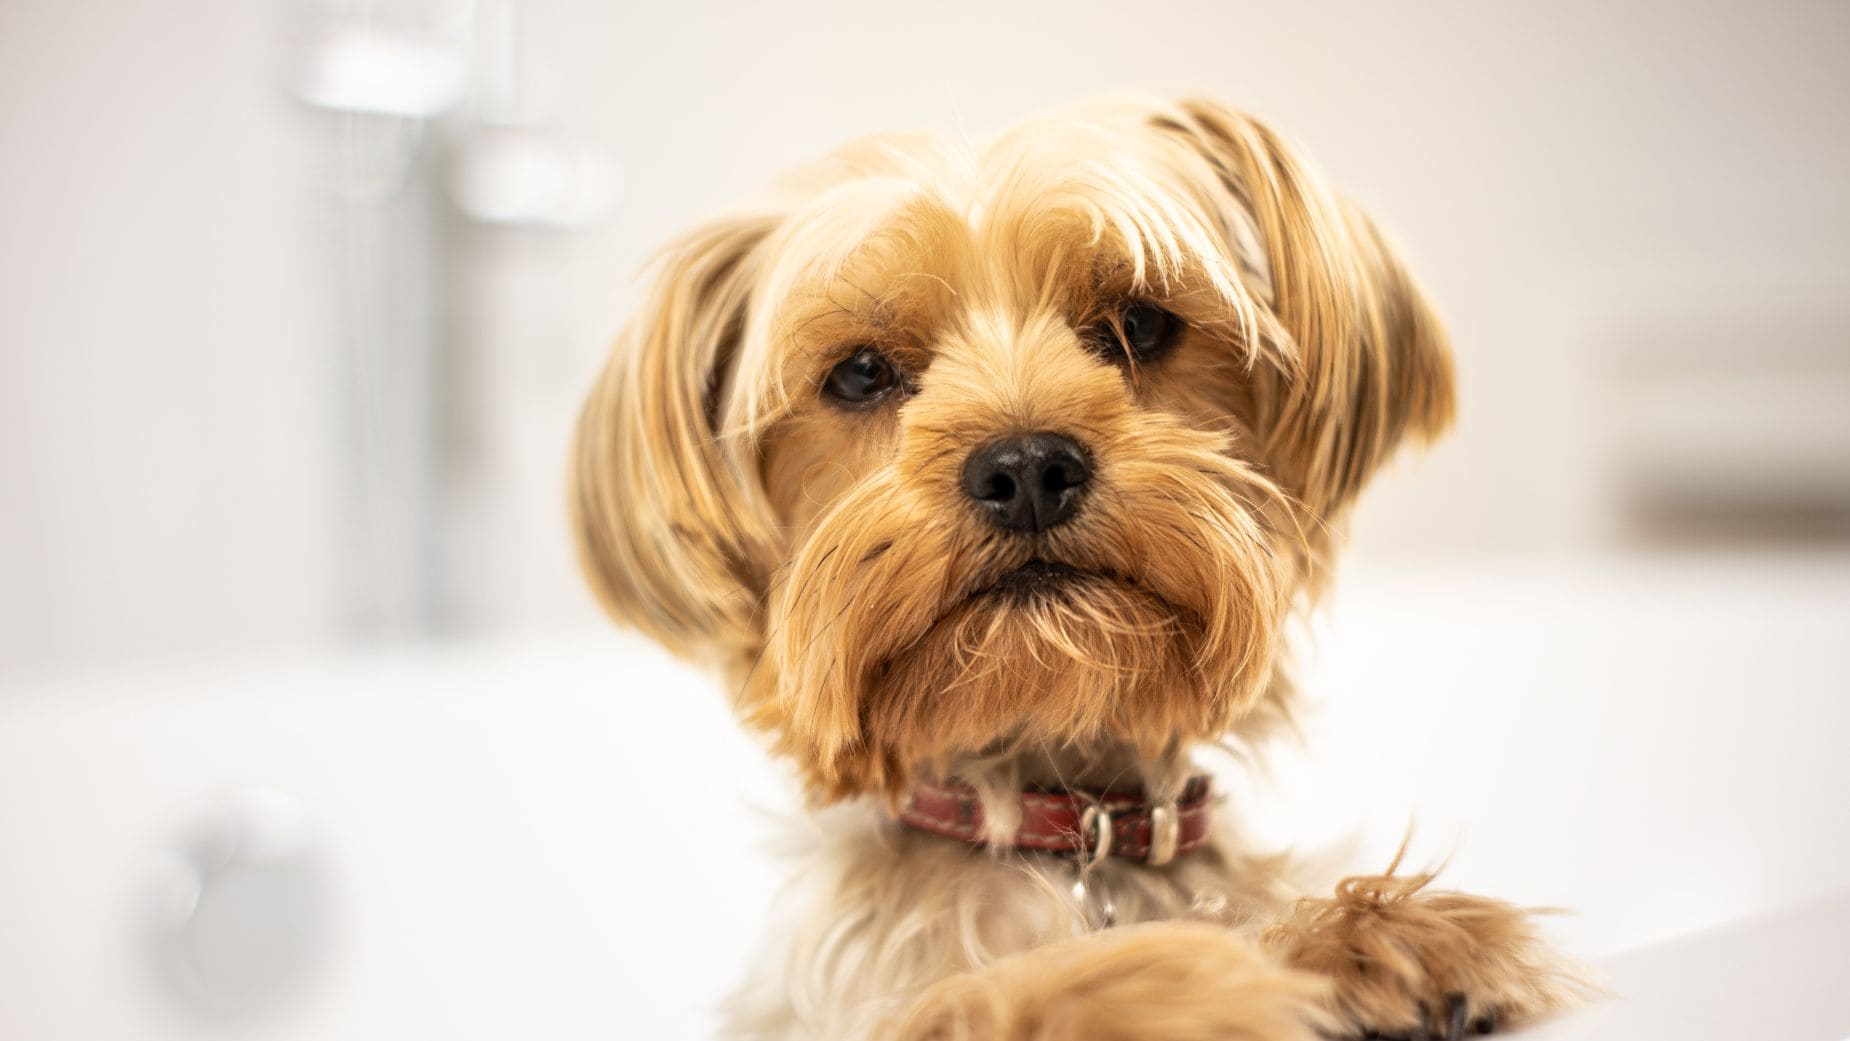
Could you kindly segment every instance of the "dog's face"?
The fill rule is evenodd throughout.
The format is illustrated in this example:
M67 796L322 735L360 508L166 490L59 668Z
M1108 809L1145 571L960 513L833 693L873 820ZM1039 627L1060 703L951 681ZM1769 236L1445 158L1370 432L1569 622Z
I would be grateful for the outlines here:
M1112 743L1153 759L1225 733L1266 704L1281 620L1315 586L1337 522L1364 482L1405 434L1435 434L1451 415L1451 370L1442 332L1416 287L1366 218L1327 189L1266 127L1210 102L1105 107L1029 125L974 155L915 140L869 141L839 153L766 209L703 226L666 255L653 292L588 403L579 434L574 505L584 563L607 609L679 651L722 656L733 669L740 713L795 757L818 796L900 792L918 769L943 770L960 757Z

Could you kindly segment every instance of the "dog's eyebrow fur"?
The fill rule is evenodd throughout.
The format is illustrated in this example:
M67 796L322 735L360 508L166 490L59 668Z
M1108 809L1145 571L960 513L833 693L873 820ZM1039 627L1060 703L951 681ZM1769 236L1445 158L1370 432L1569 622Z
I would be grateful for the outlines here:
M1254 302L1272 303L1276 290L1270 255L1258 233L1253 171L1242 172L1230 154L1273 146L1265 132L1248 130L1198 105L1138 103L1096 106L1072 117L1032 122L986 149L908 139L875 140L850 146L825 164L825 174L808 182L815 194L790 208L773 254L784 259L761 287L748 322L771 329L770 311L804 280L825 280L861 258L870 242L891 242L891 253L934 261L893 266L909 279L937 282L956 300L966 300L972 287L955 277L949 233L981 238L975 251L988 255L1046 253L1045 272L1080 248L1118 255L1130 265L1130 282L1139 292L1209 294L1226 306L1199 309L1197 321L1234 332L1227 340L1285 372L1294 364L1295 339ZM767 356L740 358L759 378L736 381L726 430L753 444L810 376L795 382ZM1337 485L1351 484L1362 470L1350 466L1330 478ZM1311 239L1312 248L1344 254L1342 242ZM1259 171L1266 192L1276 192L1275 173ZM1059 280L1046 274L1039 288L1050 293Z

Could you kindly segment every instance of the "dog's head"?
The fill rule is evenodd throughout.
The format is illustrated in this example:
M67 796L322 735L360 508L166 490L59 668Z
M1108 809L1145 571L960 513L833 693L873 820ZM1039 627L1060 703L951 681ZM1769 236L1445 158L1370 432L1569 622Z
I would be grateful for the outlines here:
M666 252L647 301L588 401L578 435L573 503L584 564L606 609L682 653L721 658L733 669L741 715L775 734L820 797L899 792L916 769L942 769L959 756L1110 742L1151 758L1223 734L1267 705L1281 620L1315 588L1335 522L1397 443L1440 431L1453 408L1449 354L1439 322L1381 234L1265 125L1211 102L1110 105L1028 124L979 153L906 138L855 144L784 188L775 204L702 226Z

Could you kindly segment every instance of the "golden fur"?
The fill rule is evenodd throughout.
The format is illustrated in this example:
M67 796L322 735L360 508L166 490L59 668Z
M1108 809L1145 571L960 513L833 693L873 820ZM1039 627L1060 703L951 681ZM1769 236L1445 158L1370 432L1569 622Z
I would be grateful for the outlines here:
M649 295L587 403L578 434L572 501L584 568L606 609L680 653L722 666L742 717L796 765L814 802L850 815L805 876L828 880L782 964L738 1003L739 1032L764 1037L1302 1037L1314 1028L1399 1030L1460 987L1475 1014L1523 1018L1559 1004L1568 988L1515 909L1381 881L1365 914L1354 882L1332 907L1303 904L1285 863L1243 853L1230 826L1204 851L1163 869L1111 862L1099 868L1123 922L1167 923L1091 934L1071 896L1072 866L1056 858L990 855L894 829L881 818L921 774L964 776L983 792L991 839L1007 844L1018 786L1136 779L1158 800L1181 789L1191 747L1230 736L1255 741L1291 714L1280 631L1322 588L1345 511L1399 443L1440 433L1452 416L1451 367L1443 327L1376 227L1263 124L1213 102L1189 99L1107 103L1027 124L980 151L912 137L861 141L786 182L757 208L707 223L665 251ZM1073 520L1029 538L995 531L965 502L958 476L970 451L1004 436L1052 429L1085 446L1092 464L1089 495ZM844 408L821 393L831 367L870 347L903 373L903 386L869 407ZM1174 343L1158 358L1105 357L1096 345L1133 305L1158 306L1181 322ZM1029 560L1055 561L1084 575L1052 593L1002 597L991 587Z

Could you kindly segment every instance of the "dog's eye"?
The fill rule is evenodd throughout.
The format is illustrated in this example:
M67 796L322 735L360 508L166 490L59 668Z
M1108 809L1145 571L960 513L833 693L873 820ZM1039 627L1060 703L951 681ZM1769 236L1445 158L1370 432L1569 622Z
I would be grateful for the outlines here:
M823 390L826 395L840 402L850 404L865 404L884 396L899 384L899 374L891 362L881 353L871 348L862 348L833 367L826 377Z
M1175 322L1172 315L1160 308L1145 303L1129 307L1124 313L1121 320L1124 341L1131 352L1141 358L1150 356L1168 345Z
M1149 361L1157 357L1173 344L1182 323L1175 316L1158 306L1142 302L1129 305L1120 313L1116 321L1101 322L1089 329L1086 338L1096 351L1109 358Z

